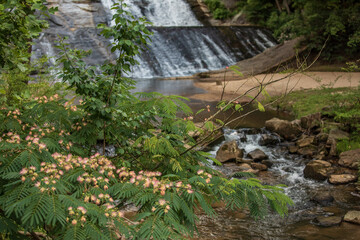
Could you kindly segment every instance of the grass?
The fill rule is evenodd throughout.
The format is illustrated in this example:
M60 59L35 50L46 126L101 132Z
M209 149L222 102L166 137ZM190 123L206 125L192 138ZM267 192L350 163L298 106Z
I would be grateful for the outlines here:
M320 112L331 114L335 114L346 113L347 108L353 109L354 106L359 112L355 112L352 114L356 115L358 113L360 114L360 88L323 88L317 89L295 91L291 93L285 97L278 103L278 107L281 109L293 112L296 117L300 117L315 113Z
M317 89L295 91L286 96L278 102L278 108L292 112L297 118L315 113L320 112L329 116L329 121L333 121L341 123L342 127L350 133L350 138L347 140L338 141L337 146L338 153L350 150L359 149L360 147L360 88L321 88Z

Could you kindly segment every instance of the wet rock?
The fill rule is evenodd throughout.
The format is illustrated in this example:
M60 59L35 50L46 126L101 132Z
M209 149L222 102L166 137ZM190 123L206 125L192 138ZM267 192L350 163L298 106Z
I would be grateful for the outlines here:
M358 181L357 180L357 176L356 176L349 174L332 174L334 175L330 175L329 182L329 183L334 184L345 184Z
M247 158L248 157L254 160L255 161L260 161L266 159L268 159L268 157L264 152L259 149L256 149L252 151L247 154Z
M269 168L265 165L260 163L251 163L251 167L254 169L262 171L265 171Z
M325 161L319 160L312 160L314 161L310 161L306 166L304 170L304 177L322 181L322 180L326 180L331 173L333 172L333 168L332 168L330 163Z
M246 171L252 169L252 168L249 164L245 163L241 164L240 164L238 169L240 170L238 171L243 171L241 172Z
M360 163L360 149L355 149L357 150L352 150L341 153L339 157L340 157L338 164L342 166L347 167L353 169L358 169L358 167Z
M238 148L238 146L235 140L234 141L226 142L221 146L217 152L216 157L216 159L220 161L222 163L230 161L234 161L237 159L241 159L243 156L243 150Z
M269 160L262 160L261 163L265 165L269 168L271 168L273 166L273 162L272 162Z
M274 145L278 144L279 142L278 138L275 136L268 134L262 134L260 139L259 141L259 145L263 146Z
M328 192L318 192L310 199L313 201L323 206L327 206L331 204L334 201L334 197Z
M297 147L299 146L291 145L293 146L288 146L288 148L289 152L294 154L295 152L296 154L299 148Z
M329 216L331 217L325 216L318 216L320 217L316 217L315 221L314 221L316 225L323 227L327 227L336 226L340 225L340 224L342 221L342 217L334 216Z
M353 223L358 224L360 224L360 211L350 211L346 213L344 217L344 221Z
M304 137L296 142L297 146L300 148L308 147L309 146L314 143L314 141L315 137L313 136L307 137L309 136L304 136Z
M316 113L303 117L301 117L300 122L302 128L307 129L309 130L320 126L321 120L321 113Z
M317 153L316 152L317 148L315 146L311 145L306 147L300 148L298 149L297 152L299 154L309 158L313 156L313 155Z
M265 128L276 133L287 140L291 140L295 138L299 135L301 134L301 130L293 124L290 122L286 120L281 120L277 118L273 118L265 122Z

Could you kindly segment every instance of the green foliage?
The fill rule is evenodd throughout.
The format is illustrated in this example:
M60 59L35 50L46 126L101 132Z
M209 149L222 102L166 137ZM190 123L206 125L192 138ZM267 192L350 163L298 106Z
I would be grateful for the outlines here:
M360 149L360 136L357 134L353 134L350 140L339 140L339 142L337 142L337 152L340 153L351 150Z
M27 69L26 64L29 60L31 50L31 42L33 38L37 38L43 28L47 27L47 22L34 14L37 10L40 14L44 14L48 11L53 12L57 9L49 9L45 6L46 0L13 0L9 1L3 0L0 3L0 72L4 69L12 69L16 68L23 72Z
M248 20L253 23L270 28L274 32L274 36L281 40L291 39L300 36L306 36L308 46L312 49L320 50L327 39L327 44L323 56L328 59L339 56L353 57L359 55L360 31L360 21L358 17L360 13L360 2L353 0L348 1L340 0L331 0L327 1L317 0L301 0L283 1L279 0L279 8L276 4L276 1L256 0L241 1L240 6Z
M233 13L229 11L221 1L222 0L205 0L204 2L208 7L214 18L215 19L226 19L234 15L233 14Z
M60 54L57 61L60 65L58 75L75 96L69 100L63 97L66 93L55 86L34 85L34 89L27 88L20 92L16 101L7 102L0 108L0 209L1 233L10 239L29 238L19 233L19 229L36 235L36 230L45 233L48 239L118 239L123 236L128 239L181 239L192 236L196 231L196 210L201 209L210 216L216 216L211 204L224 201L230 209L248 208L253 216L262 217L271 209L282 215L287 214L287 206L292 203L280 186L267 186L252 178L228 179L209 166L208 154L196 150L197 143L190 133L194 131L203 131L190 120L191 111L184 102L185 98L177 96L167 96L157 93L130 94L134 82L124 76L136 62L133 58L148 44L150 32L145 28L145 19L136 20L124 9L126 5L121 1L120 5L115 5L114 28L102 26L102 35L113 38L112 49L120 55L115 63L107 63L97 68L89 66L81 59L89 52L70 49L66 43L66 38L59 41ZM137 207L136 217L129 218L125 213L128 205ZM108 157L104 156L106 146L113 146L116 152ZM204 128L210 132L216 127L209 120ZM179 119L179 113L190 117Z
M318 112L321 112L327 115L343 125L343 127L351 133L350 139L337 142L337 149L339 153L350 150L360 148L360 139L359 135L360 127L360 88L324 88L319 89L306 91L297 91L290 94L282 100L279 106L284 109L288 109L295 113L298 118L304 116Z

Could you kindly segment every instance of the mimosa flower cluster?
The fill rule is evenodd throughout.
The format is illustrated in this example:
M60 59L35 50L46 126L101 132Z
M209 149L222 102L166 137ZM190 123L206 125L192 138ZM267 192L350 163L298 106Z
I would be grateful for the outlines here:
M59 95L57 94L54 95L49 97L45 96L35 97L34 100L41 104L50 102L51 101L55 101L59 100Z
M76 208L70 207L66 210L68 210L68 216L70 216L66 218L66 221L71 223L72 225L76 225L80 223L83 227L83 224L87 221L86 216L87 211L85 207L81 206L80 206Z
M124 167L116 171L119 177L122 182L129 182L133 184L142 186L145 188L153 188L153 192L155 193L159 192L163 197L165 194L167 189L174 189L177 191L182 190L186 190L191 195L194 191L190 184L186 184L181 181L175 182L168 181L167 179L163 180L159 180L158 177L161 177L162 173L158 172L141 171L137 174Z

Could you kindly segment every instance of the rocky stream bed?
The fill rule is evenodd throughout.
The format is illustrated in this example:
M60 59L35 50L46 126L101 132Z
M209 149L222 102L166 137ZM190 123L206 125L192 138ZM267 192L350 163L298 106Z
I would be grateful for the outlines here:
M200 216L199 230L201 234L199 239L316 239L320 240L331 239L360 239L360 196L357 182L357 167L360 160L360 149L341 153L338 157L336 150L337 141L348 137L349 133L341 130L339 125L335 123L326 123L330 130L326 133L322 130L324 123L321 114L314 114L297 120L290 121L274 118L265 122L265 127L260 129L251 128L229 129L224 130L224 141L212 148L211 152L223 165L214 167L229 176L238 171L254 173L265 185L284 184L289 187L284 188L286 194L292 198L294 205L290 207L288 216L283 218L275 214L271 214L264 219L257 221L249 217L246 210L240 212L227 210L223 205L216 206L218 217L214 219L210 219L205 216Z

